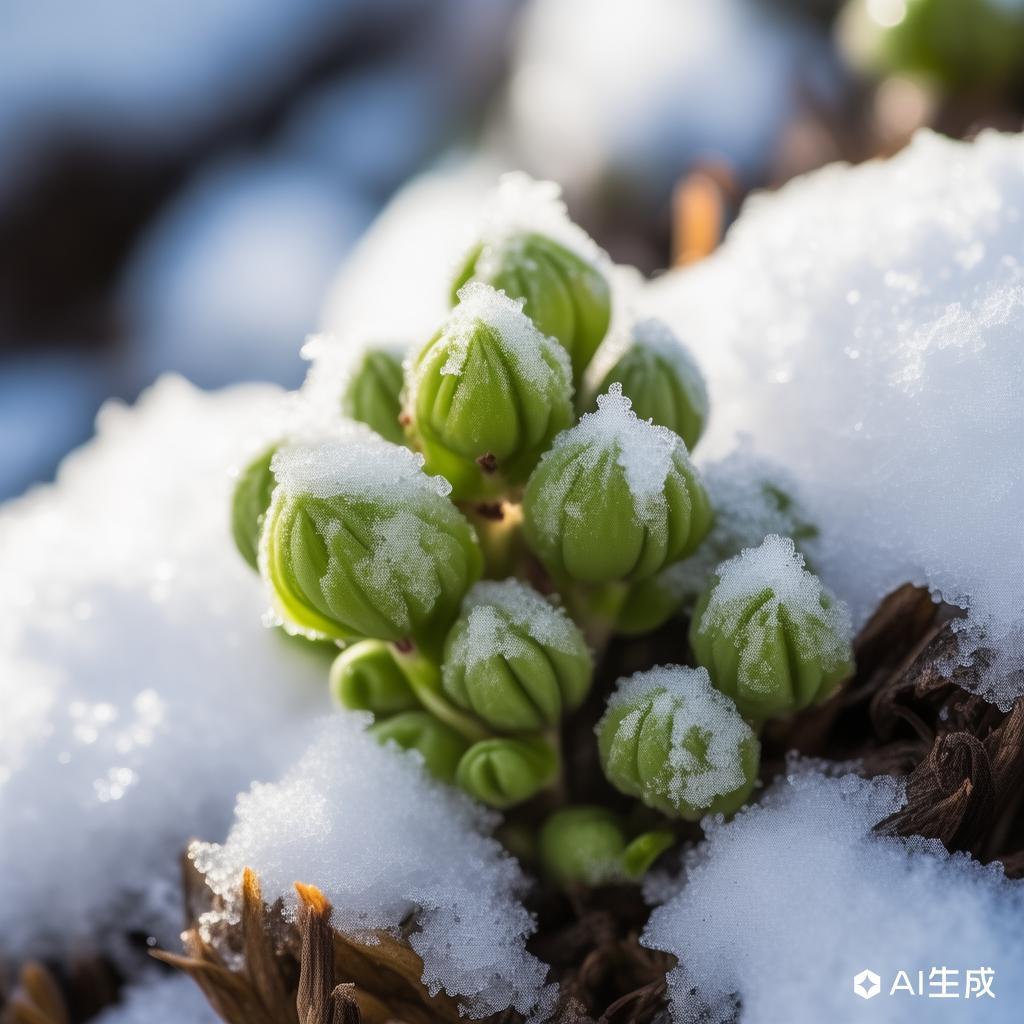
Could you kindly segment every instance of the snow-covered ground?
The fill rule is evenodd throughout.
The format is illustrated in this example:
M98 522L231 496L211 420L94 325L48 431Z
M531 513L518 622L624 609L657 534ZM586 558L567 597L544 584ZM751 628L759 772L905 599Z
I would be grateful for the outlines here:
M982 676L980 690L1004 708L1024 690L1024 480L1019 463L1024 431L1024 256L1020 244L1024 211L1024 136L987 133L971 144L922 133L897 157L852 168L830 166L748 203L717 255L693 269L668 274L652 284L647 297L685 339L707 378L711 400L710 423L699 449L701 459L724 455L746 439L750 452L779 462L794 478L820 536L813 563L862 624L885 594L907 581L929 586L936 596L970 610L960 626L963 658L986 646L995 649L994 663Z

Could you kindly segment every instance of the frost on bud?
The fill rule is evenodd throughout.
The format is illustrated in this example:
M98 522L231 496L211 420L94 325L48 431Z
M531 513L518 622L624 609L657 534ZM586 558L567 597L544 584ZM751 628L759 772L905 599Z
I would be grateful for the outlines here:
M710 586L697 605L691 625L690 640L697 661L707 669L715 686L734 700L743 715L754 720L790 713L827 698L853 670L850 619L846 608L825 589L818 578L804 568L804 560L790 539L770 534L758 548L748 548L719 567Z
M521 582L511 579L501 582L478 582L465 598L461 615L446 638L442 686L452 702L470 711L494 729L503 732L533 731L556 725L563 714L577 709L588 692L592 674L592 658L580 631L564 611Z
M593 805L579 805L558 810L548 818L540 832L539 853L545 871L552 880L563 885L579 884L596 886L640 879L659 855L673 843L673 835L667 831L647 832L630 841L624 824L620 817L604 807Z
M298 445L280 450L271 464L278 483L261 538L260 569L269 585L275 610L289 631L343 640L369 638L393 641L431 639L452 624L466 591L482 574L482 558L473 529L448 498L449 486L443 478L426 476L418 455L384 441L367 429L352 426L345 437L316 445Z
M706 670L666 665L621 680L596 728L600 758L606 777L617 789L668 815L695 821L707 814L734 812L747 800L756 779L760 750L757 738L729 698L712 687Z
M330 671L329 683L332 695L341 706L351 710L366 710L377 716L385 716L419 708L419 703L404 675L397 665L386 642L366 639L350 646L335 658Z
M656 319L644 319L635 322L625 336L608 344L608 358L615 360L602 378L597 391L602 394L614 383L619 383L638 417L668 428L681 437L689 450L693 449L704 429L708 414L708 397L705 382L697 365L682 343L664 322Z
M570 579L591 584L644 579L693 552L711 526L713 511L681 439L670 430L638 419L618 384L613 384L608 394L598 398L598 410L583 417L575 427L559 435L530 478L523 499L525 540L556 580Z
M571 372L565 352L557 342L541 333L521 310L521 304L480 283L472 283L460 291L460 301L442 328L413 359L409 376L408 407L411 437L425 454L427 470L445 475L452 482L455 498L487 497L525 480L555 435L573 421Z
M354 368L345 388L341 402L342 412L350 418L367 425L387 440L397 444L404 444L404 432L399 422L403 381L402 361L389 351L379 348L367 348Z
M458 785L473 797L492 807L504 809L526 801L554 783L560 771L560 764L557 752L547 741L540 737L496 738L479 741L468 749L459 764L457 774Z
M276 481L270 465L277 446L271 446L248 464L240 473L236 481L232 499L231 516L232 535L239 553L254 570L258 568L259 539L266 512L269 507Z
M452 289L453 303L460 289L471 280L482 281L514 298L525 300L524 311L544 334L556 338L570 355L575 379L579 380L608 329L611 315L611 291L604 271L608 260L583 230L569 220L558 186L550 182L535 182L522 173L505 174L493 199L479 237L455 278Z
M455 781L458 765L468 746L467 742L458 731L423 710L409 710L375 723L367 731L382 744L394 743L403 750L416 750L422 758L426 768L435 778L452 785Z

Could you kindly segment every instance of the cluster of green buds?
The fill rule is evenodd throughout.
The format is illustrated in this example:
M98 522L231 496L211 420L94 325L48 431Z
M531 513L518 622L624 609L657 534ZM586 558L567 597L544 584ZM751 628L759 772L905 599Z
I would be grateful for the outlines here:
M339 706L373 717L368 729L380 742L415 752L433 776L512 816L506 834L519 836L545 821L530 848L554 883L595 885L636 881L675 840L674 821L735 812L750 796L758 773L757 722L824 698L849 669L849 630L841 609L803 568L771 573L768 556L738 584L732 561L718 566L689 634L699 668L661 667L620 680L598 724L592 754L612 788L636 800L632 814L595 804L569 805L566 767L586 762L579 749L563 750L564 723L574 715L586 734L602 711L591 695L596 665L613 633L636 634L655 628L678 611L681 601L670 575L692 562L715 524L711 500L689 454L708 421L707 391L695 365L665 323L638 319L594 357L612 320L608 259L568 220L555 188L515 176L499 188L498 213L485 223L453 285L454 309L403 363L389 346L360 345L334 365L314 354L312 428L267 447L237 476L231 526L240 553L263 577L276 623L295 636L334 646L329 688ZM787 541L786 566L800 558Z

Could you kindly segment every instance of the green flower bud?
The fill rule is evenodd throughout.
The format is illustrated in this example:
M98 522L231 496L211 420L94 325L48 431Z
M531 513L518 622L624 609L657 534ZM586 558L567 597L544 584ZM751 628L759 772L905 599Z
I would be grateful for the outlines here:
M261 538L260 566L283 624L291 631L338 639L435 640L454 620L465 592L482 574L482 558L474 532L447 496L450 488L445 480L423 474L420 456L384 441L367 429L353 426L344 438L314 446L292 446L277 453L271 466L279 482Z
M459 763L467 749L468 743L455 729L433 717L429 712L422 710L414 710L401 713L373 724L367 731L382 744L393 743L405 750L416 750L422 757L427 770L435 777L448 784L454 784Z
M556 882L563 885L580 884L596 886L640 879L659 855L674 842L673 833L666 831L648 832L629 842L624 824L618 815L603 807L590 805L562 808L550 816L541 830L539 843L541 860L547 874Z
M555 749L541 737L487 739L476 743L468 749L459 764L457 774L457 784L473 797L490 806L502 809L524 802L552 784L557 779L560 769L559 757Z
M695 821L707 814L734 812L747 800L756 779L760 748L752 728L743 720L732 701L711 686L706 670L670 666L655 668L620 681L596 730L600 757L605 776L619 790L668 815Z
M631 587L627 598L618 614L615 631L623 636L638 636L654 631L669 621L680 608L681 599L677 589L672 586L669 574L680 564L677 563L657 575L638 582Z
M460 292L461 300L442 328L413 359L409 380L408 406L411 436L424 453L428 470L444 474L452 482L456 499L501 494L509 484L523 483L555 435L573 422L571 373L564 350L552 339L542 335L521 310L521 305L483 284L472 283Z
M277 446L271 446L248 464L237 477L232 499L231 520L232 534L238 551L253 569L258 569L259 539L265 516L270 504L276 481L271 469L271 462Z
M708 397L705 382L696 363L681 342L664 322L656 319L645 319L634 323L626 336L606 345L608 352L602 363L615 359L596 389L598 393L605 393L613 383L619 383L638 417L668 428L681 437L689 450L693 450L703 431L708 417Z
M329 682L332 695L342 707L352 710L367 710L378 716L386 716L409 710L418 709L420 705L405 676L395 662L388 644L375 640L363 640L349 647L338 655L331 666Z
M405 439L403 429L399 422L401 411L401 395L403 384L403 373L401 360L387 350L370 348L365 351L352 372L342 397L342 411L345 415L370 427L387 440L397 444L403 444Z
M575 379L579 380L607 331L611 314L611 291L603 269L607 260L590 238L568 219L558 186L548 182L534 182L522 174L508 174L502 179L480 241L472 247L452 286L452 304L462 287L471 280L481 281L505 292L508 297L525 300L524 310L543 334L556 338L570 355Z
M638 419L618 384L613 384L608 394L598 398L598 411L585 415L575 427L558 436L527 484L523 500L524 532L528 544L555 579L594 583L643 580L693 551L711 527L712 514L708 499L681 439L669 430Z
M563 714L577 709L588 692L592 675L592 658L580 631L564 611L521 582L512 580L476 583L463 602L462 614L450 631L445 644L442 687L453 702L476 715L494 729L507 732L534 731L556 725Z
M851 624L847 611L806 568L791 539L771 535L757 548L749 548L719 567L707 592L698 603L690 628L690 641L697 661L707 669L715 686L734 700L743 715L754 720L790 713L827 698L852 671Z

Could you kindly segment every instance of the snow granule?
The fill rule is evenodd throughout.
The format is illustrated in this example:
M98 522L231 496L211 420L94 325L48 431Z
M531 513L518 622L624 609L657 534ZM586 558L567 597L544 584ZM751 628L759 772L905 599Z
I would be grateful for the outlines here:
M707 807L717 798L736 791L746 782L738 748L754 737L754 732L738 713L732 700L712 687L707 669L676 666L658 666L620 680L607 705L608 713L624 705L639 705L634 711L624 717L618 729L617 741L630 742L649 714L672 719L671 746L665 792L675 802L682 801L694 807ZM704 744L703 757L699 759L684 745L696 730ZM594 730L600 734L603 719Z
M647 294L653 310L684 329L709 384L712 412L701 450L718 457L732 450L741 434L750 434L755 454L781 462L794 475L821 536L814 567L851 609L856 627L861 626L884 596L905 582L927 586L936 597L969 610L958 624L962 662L986 646L994 651L977 689L1005 709L1024 689L1024 491L1018 450L1024 433L1024 367L1020 342L1024 329L1024 261L1020 244L1024 206L1024 136L985 132L973 143L956 142L922 131L899 156L854 167L831 166L794 181L774 195L752 198L718 254L694 268L668 274Z
M164 947L175 948L181 925L179 855L191 835L221 833L230 821L235 794L255 777L275 776L306 746L310 725L329 707L326 678L329 662L320 649L260 626L264 588L235 549L230 532L231 470L244 466L250 445L274 424L283 395L277 388L256 385L205 396L178 378L166 378L143 396L133 410L113 402L101 409L97 438L64 461L55 485L39 489L0 510L0 834L0 954L60 959L85 939L118 958L129 930L152 934Z
M509 579L500 582L484 581L475 584L464 599L462 612L467 616L467 628L454 645L449 655L451 660L470 668L495 656L512 659L524 653L526 648L522 634L551 649L567 654L577 653L581 647L579 630L563 609L556 606L532 588L515 579Z
M187 975L180 973L165 975L155 973L137 980L122 990L120 1003L106 1010L95 1019L93 1024L221 1024L221 1019L212 1009L196 983Z
M708 601L701 616L700 633L711 631L730 636L742 635L746 639L745 652L761 652L766 644L754 634L765 627L758 625L762 618L773 625L779 622L779 607L786 608L785 620L799 651L821 660L823 672L831 673L847 661L852 640L852 627L847 609L823 588L820 580L804 568L804 558L795 548L793 540L771 534L757 548L748 548L718 567ZM752 604L759 608L759 614L750 618Z
M498 820L456 790L429 779L416 755L382 747L363 730L371 717L344 712L331 717L303 756L277 784L256 784L238 799L235 822L223 845L195 843L189 854L213 890L228 899L227 920L237 917L240 879L245 866L257 872L267 901L283 897L288 913L295 913L295 881L317 886L333 904L333 925L356 935L379 928L395 933L412 918L418 926L408 940L424 963L424 981L430 990L461 996L472 1016L486 1015L512 1006L526 1014L551 998L545 986L546 966L525 951L525 940L536 929L533 918L517 899L526 882L517 864L488 833ZM213 914L203 924L215 930L219 919Z
M585 231L570 219L558 184L551 181L535 181L523 172L504 173L485 207L483 217L472 243L482 247L476 264L483 277L500 268L503 254L511 247L519 246L532 234L553 240L594 267L603 268L610 261Z
M692 855L675 894L654 911L643 937L644 945L673 953L680 963L668 976L673 1015L678 1024L723 1024L733 1021L737 999L741 1024L776 1024L781 1021L898 1024L952 1020L1005 1024L1018 1019L1024 992L1024 882L1006 880L1000 865L984 867L965 854L949 854L937 840L905 839L873 835L870 829L904 803L900 784L890 778L827 777L805 766L791 766L791 774L778 780L761 801L729 821L705 820L706 840ZM973 996L966 1001L967 972L992 967L994 998ZM867 968L880 975L881 993L867 1003L853 991L853 977ZM932 969L949 968L956 998L938 999ZM922 970L924 995L889 992L903 970L915 988Z

